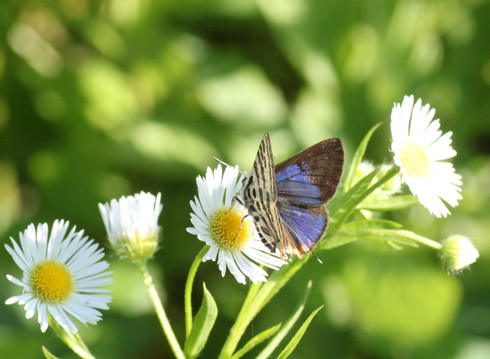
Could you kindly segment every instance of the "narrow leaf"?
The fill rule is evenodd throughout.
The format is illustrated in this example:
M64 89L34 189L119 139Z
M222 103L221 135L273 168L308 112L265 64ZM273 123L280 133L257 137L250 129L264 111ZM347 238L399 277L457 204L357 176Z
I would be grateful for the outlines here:
M249 304L253 302L256 297L257 294L262 287L264 283L265 282L258 282L250 285L250 288L244 301L242 306L243 310L247 310Z
M282 324L280 323L268 329L267 329L260 333L256 335L251 339L239 350L232 356L232 359L236 359L240 358L256 346L264 341L273 335L278 331Z
M345 191L351 189L354 183L356 172L363 158L368 144L374 132L380 127L382 123L378 123L369 130L361 142L353 158L348 172L346 176L345 175L344 186Z
M358 205L370 195L374 191L396 175L399 171L399 168L394 167L389 170L379 179L374 184L370 183L380 169L376 169L362 179L336 202L334 208L335 212L335 216L331 226L327 236L329 238L333 237L340 228L356 209Z
M59 359L59 358L52 354L46 347L42 346L42 351L46 359Z
M368 239L361 236L370 230L389 229L398 229L402 227L399 223L387 220L367 220L363 219L344 224L341 230L333 237L327 241L321 242L320 249L330 249L351 243L360 239Z
M309 295L311 288L313 282L309 281L304 294L293 313L284 324L281 329L267 345L255 359L265 359L270 358L272 354L292 328L299 318L304 309L306 301Z
M309 253L301 260L296 260L287 266L283 266L280 270L276 271L269 277L268 281L259 286L252 285L238 316L230 329L229 334L224 344L218 357L220 359L227 359L231 357L249 324L262 309L280 290L290 279L311 257L311 253Z
M354 221L347 223L342 227L342 231L362 230L365 229L399 229L403 227L400 223L388 220L381 219L377 219L371 220L364 219L362 220Z
M366 228L344 228L348 226L346 225L338 234L335 238L328 242L321 248L329 249L352 242L358 240L378 240L390 242L389 245L396 244L407 245L415 247L419 247L419 244L424 244L434 248L433 242L426 238L416 234L410 231L398 229Z
M201 352L205 345L216 320L218 312L216 303L210 292L206 289L205 283L203 283L203 300L200 308L195 318L189 335L186 340L184 347L184 351L186 358L195 358Z
M289 356L294 350L299 343L309 325L318 312L323 308L323 305L322 305L310 314L310 315L302 325L287 345L277 358L280 359L285 359L289 357Z
M273 273L270 277L267 282L265 282L257 292L255 297L250 301L249 306L250 311L249 316L253 318L279 291L303 265L307 262L311 255L307 254L302 260L296 260L292 263Z
M189 271L185 286L184 302L185 312L186 336L187 338L190 333L192 326L193 317L192 308L192 292L193 284L195 277L197 271L204 255L208 250L209 246L205 245L198 254L194 260L189 270Z
M400 195L384 199L369 200L363 201L359 207L360 208L373 211L385 211L396 210L406 208L414 205L415 204L419 203L418 198L412 195Z
M347 192L340 197L336 197L329 206L329 210L331 215L331 221L327 233L327 237L332 237L335 233L352 213L358 204L365 198L365 194L378 171L377 168L363 178L353 187Z

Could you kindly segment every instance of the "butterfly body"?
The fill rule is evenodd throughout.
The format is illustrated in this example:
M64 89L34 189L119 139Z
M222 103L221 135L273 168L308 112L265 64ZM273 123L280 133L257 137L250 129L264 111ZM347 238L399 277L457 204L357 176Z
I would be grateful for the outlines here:
M317 241L323 236L328 224L328 215L325 205L334 195L341 177L344 155L343 148L340 139L329 139L316 144L284 161L274 167L273 158L269 135L266 133L262 140L250 174L245 179L239 196L243 201L253 219L259 235L264 244L273 252L277 249L282 257L293 255L300 257L312 250Z

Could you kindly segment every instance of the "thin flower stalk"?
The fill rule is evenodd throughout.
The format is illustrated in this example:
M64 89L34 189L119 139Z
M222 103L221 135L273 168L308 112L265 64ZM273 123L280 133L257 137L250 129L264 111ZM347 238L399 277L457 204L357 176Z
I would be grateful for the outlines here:
M172 329L171 325L166 314L163 306L157 291L154 285L153 280L149 272L147 267L146 262L140 262L137 264L143 277L145 286L146 286L149 296L161 325L164 333L174 354L177 359L185 359L185 356Z

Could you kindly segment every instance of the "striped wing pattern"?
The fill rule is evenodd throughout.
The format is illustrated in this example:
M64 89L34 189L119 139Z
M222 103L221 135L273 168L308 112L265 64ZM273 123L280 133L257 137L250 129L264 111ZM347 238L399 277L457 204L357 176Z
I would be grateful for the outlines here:
M251 172L246 178L240 195L253 219L260 237L266 246L273 252L278 249L282 257L296 255L301 258L306 253L312 250L316 243L324 234L328 224L328 215L325 205L334 195L341 177L344 158L344 153L341 141L337 139L329 139L316 144L284 161L274 167L271 145L269 136L266 132L262 140Z
M263 243L273 252L278 244L283 243L283 233L280 216L276 204L277 194L273 158L269 135L265 134L259 147L251 172L246 178L243 186L241 195L248 210L253 219L259 235Z

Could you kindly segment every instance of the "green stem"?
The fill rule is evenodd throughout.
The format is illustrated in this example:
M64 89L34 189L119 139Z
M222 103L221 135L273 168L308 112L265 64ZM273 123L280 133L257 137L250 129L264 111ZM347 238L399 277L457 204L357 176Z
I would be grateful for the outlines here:
M242 306L243 308L247 308L256 298L259 291L262 287L264 283L265 282L256 282L258 283L253 283L250 287Z
M328 232L327 237L330 238L336 234L343 224L350 216L354 211L359 204L378 188L380 187L399 173L400 169L396 166L394 166L386 172L384 176L380 178L377 182L372 185L361 195L357 198L356 202L351 205L352 206L344 211L340 213L340 218L333 220Z
M254 284L250 288L248 293L235 322L232 327L219 355L219 359L229 359L233 354L246 329L250 323L260 311L291 278L311 257L308 253L302 260L297 260L287 265L280 270L273 273L267 282Z
M167 317L162 304L159 296L155 287L151 276L149 272L147 267L146 262L143 261L137 264L143 277L145 285L161 325L164 333L176 358L181 359L185 359L185 356L178 342Z
M196 257L189 270L189 271L185 287L185 299L184 297L185 305L185 315L186 333L186 337L188 337L191 331L193 322L192 303L192 288L196 273L204 255L208 250L209 246L205 245L201 250Z
M80 357L84 359L95 359L95 356L93 356L81 337L78 333L73 333L64 329L50 314L49 318L50 326L66 345L70 348Z
M90 352L88 348L80 336L77 331L77 333L72 333L73 336L75 341L75 342L79 344L77 345L72 346L72 350L76 353L81 357L85 359L95 359L95 355L94 357Z
M230 330L228 337L223 346L218 359L227 359L231 357L248 325L253 318L251 314L250 309L251 301L253 301L251 293L253 292L257 292L256 288L257 284L252 284L250 288L244 303L233 325Z
M437 250L441 250L443 246L442 245L442 244L438 242L422 236L418 235L414 236L409 237L414 241L434 249Z

